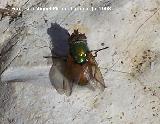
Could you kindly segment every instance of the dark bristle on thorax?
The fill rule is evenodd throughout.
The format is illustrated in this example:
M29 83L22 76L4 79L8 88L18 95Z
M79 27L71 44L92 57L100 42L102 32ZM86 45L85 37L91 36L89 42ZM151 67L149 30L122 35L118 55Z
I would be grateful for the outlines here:
M71 35L68 40L70 44L71 43L74 43L78 41L84 41L85 42L87 37L86 37L84 33L83 34L79 32L78 33L78 29L76 30L74 30L74 31Z

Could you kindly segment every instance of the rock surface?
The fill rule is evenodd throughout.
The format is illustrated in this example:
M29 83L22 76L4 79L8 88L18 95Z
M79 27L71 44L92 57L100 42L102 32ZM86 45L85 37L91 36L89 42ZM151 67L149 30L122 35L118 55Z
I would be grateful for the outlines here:
M86 0L88 1L80 0L77 1L73 0L59 1L53 0L21 0L4 0L0 2L0 8L4 9L7 4L16 8L21 8L22 13L16 11L12 16L8 15L2 18L0 22L0 33L1 67L0 98L0 123L5 124L62 124L129 124L156 124L160 123L160 35L160 0L112 0L106 1ZM107 46L110 48L100 52L96 59L102 72L107 87L103 93L98 92L94 92L85 87L75 87L71 96L67 97L63 95L59 95L50 83L48 76L49 70L52 63L44 57L50 55L50 37L46 31L51 27L51 23L56 23L67 30L71 34L75 28L86 34L88 42L88 46L93 50ZM39 7L58 7L58 10L35 10ZM106 6L110 6L112 10L96 10L92 11L92 7L96 8ZM90 10L74 10L82 8L87 8ZM1 15L3 10L0 10Z

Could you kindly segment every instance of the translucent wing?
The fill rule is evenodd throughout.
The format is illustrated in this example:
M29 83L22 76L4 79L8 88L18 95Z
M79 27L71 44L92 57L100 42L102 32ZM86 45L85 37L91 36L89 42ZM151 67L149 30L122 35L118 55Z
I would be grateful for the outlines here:
M71 94L72 90L72 82L71 82L64 76L65 70L65 62L64 60L60 60L56 62L54 63L56 64L53 64L50 70L49 75L49 76L51 83L55 88L59 94L64 94L68 96Z
M94 89L98 88L102 90L102 91L106 88L104 80L100 70L97 63L95 59L91 53L89 53L89 59L88 64L90 64L91 68L92 77L92 81L90 81L90 84L93 88L94 86Z

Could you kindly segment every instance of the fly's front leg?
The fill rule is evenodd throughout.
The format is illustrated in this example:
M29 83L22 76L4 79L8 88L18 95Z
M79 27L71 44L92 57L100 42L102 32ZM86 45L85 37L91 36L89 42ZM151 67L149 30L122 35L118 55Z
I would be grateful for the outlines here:
M53 56L43 56L44 58L48 58L59 59L66 60L66 57L62 56L58 56L54 55L55 56L51 55Z
M110 47L105 47L100 49L94 50L89 51L91 52L95 52L93 57L97 57L97 53L102 50L109 48Z

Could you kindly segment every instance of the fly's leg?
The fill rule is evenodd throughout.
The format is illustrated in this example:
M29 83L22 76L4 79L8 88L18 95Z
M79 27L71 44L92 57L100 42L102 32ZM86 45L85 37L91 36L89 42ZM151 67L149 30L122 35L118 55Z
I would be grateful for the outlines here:
M94 50L89 51L91 52L95 52L93 57L97 57L97 53L102 50L109 48L110 47L105 47L100 49Z

